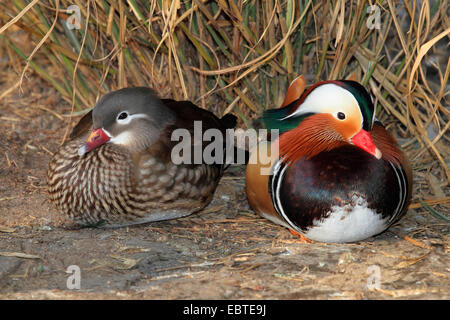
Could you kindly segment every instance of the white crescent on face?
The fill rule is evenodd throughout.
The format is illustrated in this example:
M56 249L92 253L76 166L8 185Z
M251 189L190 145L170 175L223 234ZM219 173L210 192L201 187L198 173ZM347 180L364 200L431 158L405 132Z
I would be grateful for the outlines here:
M362 128L363 122L363 117L358 102L351 92L333 83L327 83L319 86L309 93L309 94L301 105L291 114L281 119L282 120L292 117L295 117L310 113L328 113L333 115L336 119L340 120L337 115L340 111L346 115L346 119L360 123L360 127Z
M112 143L118 145L125 145L125 146L130 144L132 139L136 138L135 137L129 130L126 130L115 136L112 136L108 131L103 128L103 130L110 138L109 143ZM121 125L126 125L130 124L132 120L141 118L145 118L147 119L150 117L146 114L141 113L129 115L124 119L119 119L117 116L116 123L117 123ZM119 113L119 115L123 113L128 111L123 111Z

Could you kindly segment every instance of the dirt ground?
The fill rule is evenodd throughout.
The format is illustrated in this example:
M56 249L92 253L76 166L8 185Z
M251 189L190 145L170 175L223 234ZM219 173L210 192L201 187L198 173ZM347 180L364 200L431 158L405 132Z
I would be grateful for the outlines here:
M415 186L413 205L406 217L388 231L374 238L352 244L302 243L286 229L256 216L248 206L244 190L244 167L233 167L229 169L219 185L213 201L203 212L181 219L117 229L95 229L68 230L64 227L67 222L46 199L46 170L52 152L56 151L69 125L69 119L61 116L70 112L70 105L43 82L32 76L25 82L22 95L16 90L4 95L18 77L14 74L5 75L0 82L0 299L234 299L450 299L449 224L436 218L418 204L418 200L448 197L450 192L443 173L436 161L426 152L414 162ZM72 265L80 266L81 289L68 289L67 280L71 275L65 271ZM443 214L449 214L449 202L433 207Z

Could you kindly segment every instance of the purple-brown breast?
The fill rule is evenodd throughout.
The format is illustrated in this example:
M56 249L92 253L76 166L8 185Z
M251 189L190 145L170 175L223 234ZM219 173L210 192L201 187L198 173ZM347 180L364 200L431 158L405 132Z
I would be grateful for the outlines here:
M332 150L323 152L309 159L302 158L287 167L279 194L282 207L284 212L297 227L304 231L311 227L314 220L325 219L333 206L344 206L353 202L354 196L360 197L366 200L369 208L373 209L385 218L392 214L396 209L398 202L399 186L396 175L388 161L379 160L357 147L350 145L346 145Z
M278 195L283 211L292 222L299 228L304 231L311 227L314 220L319 220L327 217L333 206L344 206L351 203L356 196L366 200L369 208L373 209L384 218L389 218L395 214L392 223L402 217L406 211L411 198L412 180L411 168L405 156L398 146L394 138L383 127L380 123L375 123L371 133L376 144L383 154L382 159L379 160L358 147L345 143L330 149L325 149L310 156L296 157L294 161L283 164L287 166ZM269 180L269 185L272 184L272 176ZM275 190L271 190L274 198Z

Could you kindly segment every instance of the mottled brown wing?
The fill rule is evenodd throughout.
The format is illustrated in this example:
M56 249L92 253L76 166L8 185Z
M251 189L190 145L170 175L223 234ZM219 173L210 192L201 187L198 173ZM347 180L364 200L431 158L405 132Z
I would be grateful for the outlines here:
M198 107L192 103L188 101L176 101L169 99L162 99L163 103L177 115L177 121L175 126L181 128L185 128L193 132L194 126L194 121L202 121L202 127L203 131L212 128L216 128L220 130L225 133L225 129L230 126L228 123L228 115L224 117L224 121L215 116L212 112Z
M168 126L161 136L160 143L170 148L180 142L176 141L171 141L172 132L177 129L185 129L189 131L191 137L192 149L192 155L193 153L195 132L194 131L196 121L201 121L201 134L203 135L207 129L218 129L222 133L223 141L223 148L225 148L226 138L226 129L234 127L236 123L236 117L230 114L225 116L221 119L217 117L211 112L200 108L188 101L176 101L168 99L163 99L162 102L176 114L176 122L173 124ZM206 141L202 138L202 150L212 142Z

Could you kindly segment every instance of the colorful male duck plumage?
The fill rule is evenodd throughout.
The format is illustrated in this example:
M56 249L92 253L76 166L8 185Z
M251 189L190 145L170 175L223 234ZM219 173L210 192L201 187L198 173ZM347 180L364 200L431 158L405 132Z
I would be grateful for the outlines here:
M383 232L405 214L411 197L412 177L411 169L405 156L390 133L375 118L375 109L369 94L358 82L346 80L319 82L304 91L306 81L301 76L290 85L282 108L266 111L261 119L267 129L279 129L279 138L275 143L261 142L258 146L259 154L272 153L271 171L268 175L262 173L264 165L253 151L246 173L246 189L250 205L259 214L312 240L328 242L348 242L359 241Z

